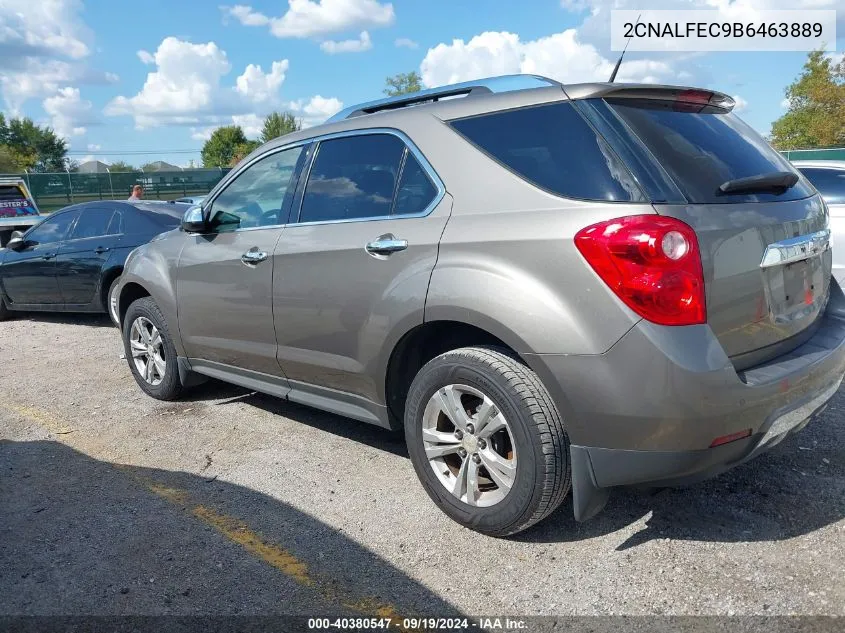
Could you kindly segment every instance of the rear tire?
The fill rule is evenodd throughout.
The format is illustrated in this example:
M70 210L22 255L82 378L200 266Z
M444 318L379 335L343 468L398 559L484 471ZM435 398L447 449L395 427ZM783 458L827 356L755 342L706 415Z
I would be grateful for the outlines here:
M136 381L143 391L154 398L167 401L176 399L184 389L179 376L176 350L165 319L155 301L150 297L143 297L130 304L124 319L125 327L122 333L124 344L125 356Z
M489 347L470 347L447 352L427 363L414 378L408 394L405 416L405 433L412 464L427 493L446 514L462 525L488 535L501 537L515 534L542 520L560 505L570 488L569 440L558 412L547 391L535 373L507 350Z
M118 275L111 283L105 298L105 308L115 326L119 328L121 327L118 310L119 309L118 298L115 294L120 277Z
M7 319L10 315L10 311L8 309L5 304L5 300L2 294L0 294L0 321Z

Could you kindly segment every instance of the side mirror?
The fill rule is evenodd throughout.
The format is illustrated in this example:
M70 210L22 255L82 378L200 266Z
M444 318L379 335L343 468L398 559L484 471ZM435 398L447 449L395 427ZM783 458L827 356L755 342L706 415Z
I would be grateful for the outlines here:
M203 210L200 206L193 206L186 211L183 217L181 225L183 231L190 233L202 233L208 231L208 226L205 220Z
M9 240L7 244L6 243L6 248L17 251L23 248L25 244L25 242L23 238L24 234L22 231L17 230L12 232Z

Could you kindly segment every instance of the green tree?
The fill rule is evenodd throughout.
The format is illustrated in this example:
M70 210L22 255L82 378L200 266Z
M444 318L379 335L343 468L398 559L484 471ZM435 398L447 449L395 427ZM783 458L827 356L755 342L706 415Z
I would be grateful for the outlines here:
M422 81L418 72L413 71L409 73L400 73L391 77L386 77L386 87L383 92L389 96L396 96L423 90Z
M297 120L291 112L273 112L265 118L260 139L261 143L265 143L273 139L301 129L301 121Z
M236 146L231 160L228 166L233 167L254 150L261 145L261 142L256 140L247 140L247 141Z
M124 161L119 160L111 163L109 167L110 172L128 172L139 171L135 167L128 163Z
M21 171L12 152L8 146L0 144L0 174L6 174L17 173Z
M771 140L774 146L779 149L807 148L837 146L845 145L845 60L835 63L822 51L814 51L809 54L802 73L786 90L786 96L789 102L789 111L773 123Z
M64 139L57 136L51 128L38 126L30 118L14 118L9 120L7 125L4 117L0 125L0 136L4 141L9 153L20 169L41 172L64 170L66 165L67 145Z
M237 125L219 127L213 132L209 140L205 142L201 153L204 167L229 167L239 146L244 146L248 141L241 127Z

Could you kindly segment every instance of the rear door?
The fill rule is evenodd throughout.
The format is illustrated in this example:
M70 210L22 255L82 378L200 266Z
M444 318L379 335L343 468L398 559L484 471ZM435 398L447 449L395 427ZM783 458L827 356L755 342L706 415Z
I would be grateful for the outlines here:
M408 140L397 133L367 132L320 141L306 183L297 195L301 202L295 206L292 222L282 235L274 254L274 315L280 363L293 388L289 398L312 403L324 395L334 402L346 399L350 406L338 411L365 420L383 403L383 391L373 370L390 334L402 323L406 330L422 321L427 286L436 260L438 244L452 205L434 171Z
M119 245L119 222L111 223L116 211L111 207L103 205L84 208L70 233L58 252L56 267L57 282L64 302L67 306L83 306L93 302L101 280L103 268L110 256L111 251Z
M53 214L26 233L24 247L19 250L6 250L0 270L0 277L6 297L16 304L37 306L48 305L61 305L63 301L58 286L56 275L56 257L62 242L79 215L79 210L67 210Z
M827 213L823 202L803 178L791 186L729 187L739 179L783 172L796 175L792 166L761 137L730 111L700 102L697 90L690 101L685 101L685 92L676 99L609 98L597 108L618 124L615 143L628 145L619 152L631 151L641 159L630 164L633 172L648 170L677 187L652 197L656 212L683 220L695 230L700 246L705 279L707 321L737 368L752 366L796 347L823 311L829 295L831 262Z

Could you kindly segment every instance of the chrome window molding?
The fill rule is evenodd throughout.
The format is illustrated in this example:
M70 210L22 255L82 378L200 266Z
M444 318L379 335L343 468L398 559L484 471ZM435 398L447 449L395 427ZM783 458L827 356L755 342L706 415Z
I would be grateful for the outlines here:
M397 214L359 218L305 222L298 222L304 194L300 200L297 208L291 210L290 217L298 220L281 224L235 229L226 233L289 227L376 221L420 218L428 215L439 205L446 193L445 186L439 176L419 149L405 133L395 128L374 127L324 134L296 141L287 145L276 147L255 157L231 173L224 185L218 190L209 195L210 199L203 209L211 209L217 197L224 191L246 170L259 161L271 155L313 143L340 138L381 134L388 134L399 138L420 164L435 187L437 193L423 211L413 214ZM311 170L319 150L319 145L300 175L306 189ZM397 185L401 174L397 173Z

